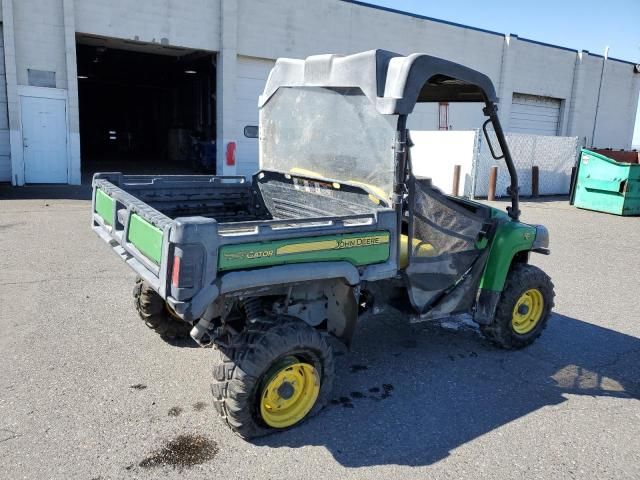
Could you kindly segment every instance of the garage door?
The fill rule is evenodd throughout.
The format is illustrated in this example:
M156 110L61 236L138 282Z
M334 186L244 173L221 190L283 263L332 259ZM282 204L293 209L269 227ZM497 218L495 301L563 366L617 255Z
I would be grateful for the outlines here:
M523 94L518 93L514 93L511 109L509 130L512 132L554 136L558 134L561 101L555 98Z
M243 132L245 126L258 126L258 98L263 91L269 73L275 62L271 60L240 56L237 65L236 104L236 129L237 146L236 157L237 167L236 172L240 175L250 176L258 170L258 139L245 137Z

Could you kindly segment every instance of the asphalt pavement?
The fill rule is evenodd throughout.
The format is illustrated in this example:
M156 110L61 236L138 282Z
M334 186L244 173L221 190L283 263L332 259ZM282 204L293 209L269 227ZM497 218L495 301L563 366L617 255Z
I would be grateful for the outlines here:
M509 352L494 349L465 318L411 325L400 315L380 316L359 324L351 351L339 351L334 399L318 416L290 431L247 442L232 434L215 415L209 391L212 352L185 341L168 345L139 321L132 303L133 272L89 229L90 204L83 189L0 190L0 479L58 479L203 478L246 479L401 479L640 478L640 254L640 218L626 218L574 209L563 198L522 203L523 221L546 224L551 234L551 256L532 255L532 262L547 271L556 285L556 309L547 329L536 343L523 351Z

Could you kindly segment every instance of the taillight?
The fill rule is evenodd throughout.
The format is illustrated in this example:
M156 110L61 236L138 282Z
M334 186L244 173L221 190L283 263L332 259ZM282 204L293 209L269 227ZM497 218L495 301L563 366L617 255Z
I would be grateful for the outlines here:
M205 257L204 250L201 245L195 244L182 244L178 245L174 245L172 262L167 273L170 275L170 283L171 295L174 299L182 301L192 297L196 290L200 288L202 284L202 275L205 265L204 259Z
M180 257L176 256L174 256L173 260L172 271L171 282L173 286L177 288L179 286L180 270Z

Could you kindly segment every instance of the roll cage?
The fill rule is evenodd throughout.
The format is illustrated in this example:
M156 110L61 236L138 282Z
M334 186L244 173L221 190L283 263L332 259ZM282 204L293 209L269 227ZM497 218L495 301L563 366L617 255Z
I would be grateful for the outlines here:
M510 176L510 184L507 192L511 200L511 206L507 208L508 214L514 222L519 219L519 201L517 173L498 116L498 99L492 81L484 74L454 62L424 54L413 54L406 56L383 50L374 50L346 56L328 54L312 56L305 60L279 59L269 75L264 92L259 101L259 106L263 107L280 87L358 87L369 99L381 115L398 115L394 152L394 184L392 200L401 218L403 200L411 174L409 165L407 143L407 118L418 102L484 102L483 113L487 118L482 127L489 144L492 155L495 159L504 159ZM497 153L490 141L487 128L491 123L501 151Z

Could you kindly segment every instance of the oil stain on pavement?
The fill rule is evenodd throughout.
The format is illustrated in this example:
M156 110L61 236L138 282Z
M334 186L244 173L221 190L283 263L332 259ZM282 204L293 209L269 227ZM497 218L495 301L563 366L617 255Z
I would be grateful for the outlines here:
M193 409L196 411L200 411L204 410L207 406L208 405L207 403L202 401L199 401L193 404Z
M219 450L217 443L201 435L179 435L176 438L165 443L162 448L154 452L139 463L140 468L148 468L170 466L177 468L186 468L201 464L214 458Z
M175 406L168 410L168 416L176 417L180 415L183 411L183 410L181 407Z
M333 405L340 405L346 408L354 408L353 400L370 399L377 401L390 398L395 387L391 384L383 384L382 387L375 386L368 389L369 396L362 392L356 391L350 392L350 397L342 396L336 399L333 399L329 402Z

